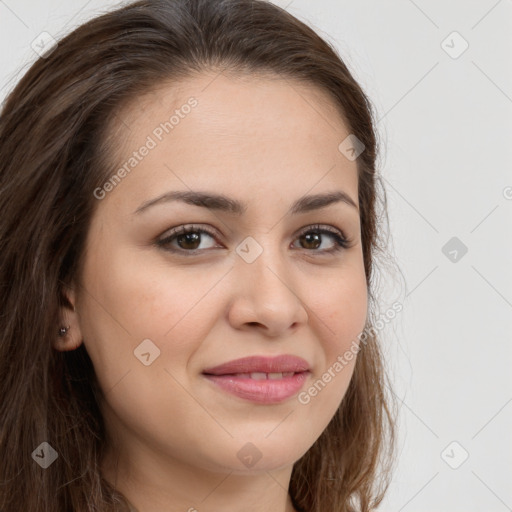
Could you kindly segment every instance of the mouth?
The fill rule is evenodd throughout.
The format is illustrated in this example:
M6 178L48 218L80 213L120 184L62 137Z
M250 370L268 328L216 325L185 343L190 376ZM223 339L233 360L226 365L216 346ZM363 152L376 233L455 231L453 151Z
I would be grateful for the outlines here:
M303 359L295 356L285 355L276 357L268 357L260 356L243 358L225 363L215 367L204 370L203 375L206 379L215 385L217 389L245 400L261 404L274 404L282 402L290 398L299 392L310 373L309 364Z
M218 376L229 376L243 379L264 380L276 380L285 378L293 376L296 372L274 372L270 373L260 372L253 372L249 373L240 373L217 375Z

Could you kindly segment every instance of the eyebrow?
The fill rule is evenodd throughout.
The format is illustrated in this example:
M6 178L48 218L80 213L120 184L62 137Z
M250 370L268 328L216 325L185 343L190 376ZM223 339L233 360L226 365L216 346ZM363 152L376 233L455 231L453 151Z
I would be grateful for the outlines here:
M179 201L191 205L203 207L214 210L226 212L238 216L242 215L247 209L247 204L220 194L211 193L196 191L172 191L145 202L140 207L135 210L134 214L139 214L158 204L175 201ZM304 213L324 208L330 205L338 203L344 203L353 207L359 212L359 208L352 198L346 192L340 191L304 196L295 201L287 213L296 214Z

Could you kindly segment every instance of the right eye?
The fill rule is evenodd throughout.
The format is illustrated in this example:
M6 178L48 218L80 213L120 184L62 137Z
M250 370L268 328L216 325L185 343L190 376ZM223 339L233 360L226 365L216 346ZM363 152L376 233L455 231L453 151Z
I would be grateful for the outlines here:
M157 245L171 252L194 253L216 247L200 247L202 239L205 235L215 240L215 235L211 232L209 230L192 225L184 225L173 229L167 233L165 237L156 241Z

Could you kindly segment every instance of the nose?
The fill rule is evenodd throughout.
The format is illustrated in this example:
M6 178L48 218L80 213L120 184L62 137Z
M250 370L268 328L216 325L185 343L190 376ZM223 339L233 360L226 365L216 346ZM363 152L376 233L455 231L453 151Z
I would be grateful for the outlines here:
M307 309L300 295L304 288L297 281L285 255L277 249L272 249L265 247L260 255L251 264L237 256L232 274L233 282L233 295L228 314L229 321L234 328L241 330L257 329L267 336L272 337L283 337L288 333L296 330L299 325L307 323L308 319Z

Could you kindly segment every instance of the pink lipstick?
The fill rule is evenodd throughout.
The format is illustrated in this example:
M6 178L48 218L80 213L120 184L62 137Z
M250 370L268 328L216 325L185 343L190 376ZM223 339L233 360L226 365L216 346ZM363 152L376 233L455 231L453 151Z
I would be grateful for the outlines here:
M244 399L262 404L272 404L281 402L295 395L301 388L310 372L309 365L304 359L290 355L283 355L275 357L256 356L237 359L203 371L203 375L210 381L225 391Z

